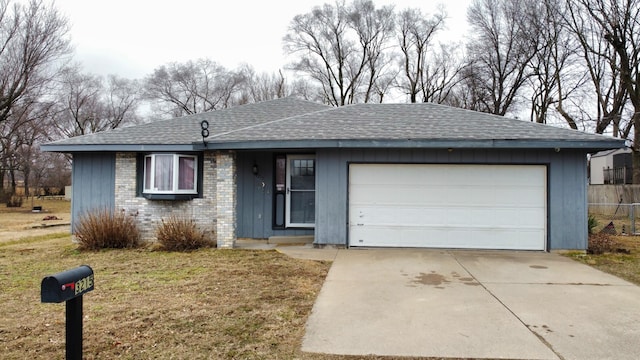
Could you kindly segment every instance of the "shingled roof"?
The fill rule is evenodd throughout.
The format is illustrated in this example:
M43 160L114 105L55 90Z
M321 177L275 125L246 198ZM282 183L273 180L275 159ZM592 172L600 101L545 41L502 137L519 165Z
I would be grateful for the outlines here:
M271 121L326 109L333 107L290 97L279 99L191 115L129 127L56 141L43 145L42 150L49 151L71 152L76 151L125 151L134 150L149 151L172 150L193 150L193 142L202 142L201 131L201 121L206 120L210 125L209 130L211 135L233 131Z
M354 147L368 148L375 147L470 148L480 147L487 148L581 148L589 151L623 147L625 141L605 136L524 121L431 103L409 104L357 104L336 108L291 98L286 98L163 121L50 143L42 148L51 151L93 151L101 150L124 151L154 151L161 146L165 150L240 149L276 149ZM210 123L210 134L204 145L200 134L200 123L204 119Z

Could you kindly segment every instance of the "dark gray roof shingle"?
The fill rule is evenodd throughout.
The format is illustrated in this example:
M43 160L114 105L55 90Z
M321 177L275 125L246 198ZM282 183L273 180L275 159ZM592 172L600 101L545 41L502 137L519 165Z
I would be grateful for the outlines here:
M99 144L126 145L150 144L165 145L174 145L191 144L201 140L201 128L200 123L206 119L210 124L210 136L235 130L270 121L330 108L329 106L290 97L279 99L234 107L226 109L191 115L134 126L116 129L111 131L75 137L53 142L46 145L50 147L68 145L95 145Z
M216 135L210 138L209 142L230 141L292 140L342 140L365 139L388 140L436 140L496 140L597 140L610 139L604 136L566 129L457 108L430 103L417 104L357 104L296 116Z
M97 145L111 145L109 149L118 151L117 145L184 145L191 148L201 149L200 122L206 119L210 124L210 135L207 139L207 147L211 149L231 149L349 147L395 146L404 147L449 147L455 145L466 147L545 147L550 146L601 149L623 147L624 141L605 136L566 129L431 103L409 104L357 104L336 108L292 98L280 99L199 114L55 142L44 146L47 151L68 151L85 146L84 151L89 151Z

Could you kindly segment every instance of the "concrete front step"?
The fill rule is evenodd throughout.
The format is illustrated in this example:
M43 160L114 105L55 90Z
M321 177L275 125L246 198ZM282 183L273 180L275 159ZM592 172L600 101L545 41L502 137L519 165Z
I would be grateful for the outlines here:
M312 244L314 240L314 235L306 235L304 236L272 236L268 238L267 243L270 244L290 244L288 245L295 244Z

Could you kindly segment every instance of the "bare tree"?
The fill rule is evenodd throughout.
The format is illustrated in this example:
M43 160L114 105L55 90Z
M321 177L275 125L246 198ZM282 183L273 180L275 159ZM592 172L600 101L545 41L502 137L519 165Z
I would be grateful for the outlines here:
M541 123L547 123L549 117L554 116L556 111L571 129L578 129L578 123L567 111L564 105L567 101L572 102L576 100L571 96L582 97L579 90L586 80L584 69L580 61L578 53L579 44L566 26L562 14L566 11L562 0L544 0L529 6L525 15L530 26L540 39L538 49L529 63L531 75L527 80L531 104L530 121Z
M19 174L22 173L25 184L25 194L29 196L29 175L31 171L34 157L38 151L37 143L45 139L49 129L48 122L51 107L51 103L45 103L34 101L29 98L23 98L19 105L15 105L11 114L4 122L0 123L0 147L3 151L0 155L0 161L9 176L11 186L10 193L15 193L16 183ZM4 180L2 173L0 180Z
M9 0L0 0L0 191L4 183L4 174L8 172L14 185L18 159L16 155L17 137L22 126L27 126L31 119L26 119L20 113L37 101L43 93L56 72L57 66L70 52L67 21L52 5L48 6L42 1L31 1L27 4L14 4Z
M633 145L633 183L640 183L640 125L640 0L574 0L575 4L569 4L574 14L578 13L586 16L586 20L592 24L597 33L601 34L606 47L588 46L589 52L596 54L607 61L614 72L618 71L619 81L619 87L613 88L619 91L624 91L633 109L629 126L634 126ZM614 97L613 105L617 105L617 101L624 101L623 97ZM615 116L622 115L618 111ZM579 18L575 15L572 19Z
M231 71L209 59L201 59L196 61L188 61L184 63L173 62L155 69L153 73L146 77L144 84L146 96L149 100L156 101L160 106L160 112L174 116L174 117L226 108L234 105L243 85L246 81L245 75L240 71Z
M47 189L56 188L62 190L67 185L71 185L71 167L70 163L64 154L48 152L36 152L34 155L29 181L35 189L35 194L40 194L41 189Z
M100 120L103 111L100 99L103 89L102 79L95 75L82 73L79 66L65 69L62 75L60 93L57 100L60 109L55 116L56 120L55 125L63 137L71 137L93 133L99 131L99 127L103 127Z
M464 61L464 55L461 50L464 47L459 44L441 44L431 51L427 53L425 64L420 80L420 90L423 102L429 102L452 105L454 103L453 96L454 89L464 80L463 71L467 65Z
M366 65L366 59L357 49L355 42L348 35L349 26L344 1L336 3L335 7L329 4L325 4L321 7L314 7L311 12L295 16L290 25L288 31L283 40L285 51L289 54L296 54L299 58L290 65L291 69L304 73L321 86L324 99L326 103L336 106L341 106L354 102L355 98L356 88Z
M83 73L78 65L64 70L60 82L57 99L58 109L54 115L54 125L62 137L71 137L115 129L126 123L134 123L137 119L136 111L140 100L139 89L137 82L112 75L108 76L106 86L102 77L91 74Z
M425 86L433 80L430 78L428 53L432 41L437 33L443 29L446 15L442 9L430 17L426 17L418 8L409 8L399 13L398 17L399 29L399 40L400 50L402 54L401 61L401 67L404 75L399 82L399 87L408 94L410 103L414 103L418 101L418 96ZM430 98L429 93L422 98Z
M239 97L239 103L252 103L280 98L292 95L290 87L282 71L278 71L278 73L262 73L258 74L252 66L245 64L241 70L244 75L246 80Z
M389 58L386 51L394 26L391 7L376 8L371 0L356 0L348 6L342 1L336 1L335 6L328 4L314 8L311 12L295 16L283 41L285 51L291 55L296 55L297 59L290 64L290 68L307 76L320 88L322 101L330 105L341 106L361 101L366 102L383 99L385 91L389 88Z
M24 182L25 196L30 196L30 183L33 166L37 155L39 151L37 144L43 139L46 129L39 126L25 126L21 127L17 137L17 142L14 144L15 148L13 152L15 156L15 169L21 173ZM11 176L15 192L15 172Z
M53 5L48 6L41 0L31 0L28 5L15 4L11 6L10 0L0 0L0 123L7 121L13 110L24 98L40 91L42 87L46 86L54 74L54 66L63 58L70 53L67 19L60 15Z
M366 65L366 69L362 76L362 101L366 103L372 101L373 96L377 96L378 100L382 101L387 90L392 82L390 78L394 72L390 69L391 57L388 53L389 43L394 33L395 24L393 6L387 6L377 9L371 0L354 0L347 9L350 27L355 31Z
M468 84L479 87L470 90L477 94L476 98L480 105L479 110L493 114L504 115L511 110L518 98L521 89L530 75L529 64L538 51L539 39L534 28L527 20L526 14L533 11L528 9L536 3L522 0L475 0L468 9L467 15L472 31L472 38L468 45L468 51L470 66L466 68L469 79Z
M560 12L564 15L564 22L578 44L577 52L580 56L583 69L591 91L580 95L583 99L587 99L588 103L566 108L562 102L558 102L556 108L567 122L593 124L590 128L596 133L603 133L612 126L614 136L627 137L631 129L631 122L624 122L622 116L628 98L627 89L622 85L617 55L604 39L604 34L599 25L593 21L585 8L573 0L564 0L565 11Z
M138 107L142 98L142 90L138 81L119 77L119 76L111 74L106 77L106 91L104 95L104 101L106 113L105 116L109 129L114 129L125 125L138 123L140 120L137 113Z

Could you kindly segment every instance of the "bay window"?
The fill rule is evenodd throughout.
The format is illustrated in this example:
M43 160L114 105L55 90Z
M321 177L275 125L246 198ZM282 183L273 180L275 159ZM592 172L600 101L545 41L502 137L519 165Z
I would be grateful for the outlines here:
M197 176L198 172L198 161L197 156L193 155L175 154L150 154L144 156L143 194L198 194Z

